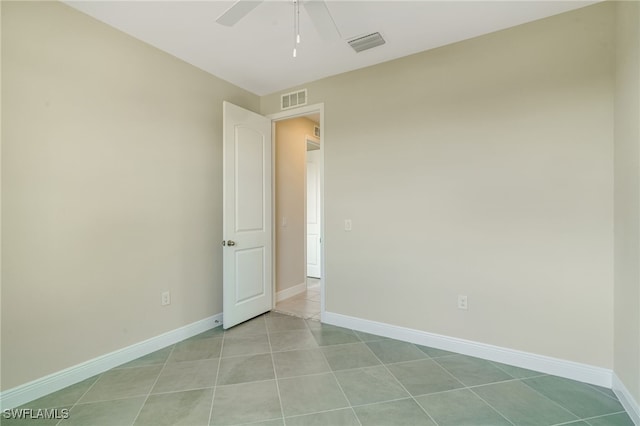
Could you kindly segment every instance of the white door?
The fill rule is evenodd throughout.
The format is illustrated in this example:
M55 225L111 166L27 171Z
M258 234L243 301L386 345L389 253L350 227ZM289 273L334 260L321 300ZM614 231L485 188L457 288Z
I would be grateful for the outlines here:
M272 274L271 159L271 120L227 102L223 102L223 296L223 327L226 329L270 310L272 306Z
M320 231L321 205L320 174L320 150L314 150L312 151L307 151L307 194L306 198L307 204L306 214L307 218L307 276L317 278L321 278L321 229Z

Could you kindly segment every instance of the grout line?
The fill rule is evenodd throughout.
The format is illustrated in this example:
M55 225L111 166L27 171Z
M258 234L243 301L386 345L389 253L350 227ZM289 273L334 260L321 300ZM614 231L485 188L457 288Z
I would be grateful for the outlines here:
M286 380L300 378L313 377L318 376L325 375L331 372L331 370L327 371L322 372L306 374L293 376L282 377L279 379L283 380Z
M98 377L88 388L76 401L76 402L69 407L69 413L70 413L72 409L78 405L79 405L79 401L89 392L106 372L105 372L98 374ZM56 424L56 426L60 425L63 421L65 419L60 419ZM106 370L109 371L111 370Z
M400 381L389 369L388 367L377 355L368 345L365 345L367 348L381 364L386 370L402 388L409 396L413 401L428 417L436 426L440 425L436 421L427 411L416 399ZM424 358L414 361L420 361L426 358ZM425 359L429 359L428 355L424 354L428 357Z
M154 388L163 372L172 354L175 349L175 345L174 343L171 350L157 376L154 382L151 387L150 387L148 392L136 415L131 423L132 426L136 421L143 409Z
M360 345L364 344L366 347L366 343L365 345L364 342L357 341L355 342L342 343L330 345L324 345L322 346L318 345L318 348L339 347L340 347L352 345Z
M489 407L495 411L496 413L502 417L508 422L513 425L515 425L508 417L491 404L479 395L470 387L469 387L465 389L468 389L474 395L482 401ZM478 386L474 386L474 388L479 387L485 385L480 385Z
M571 425L576 423L577 422L584 422L588 424L584 419L573 419L575 420L570 420L566 422L559 423L551 425L552 426L558 426Z
M201 390L212 389L216 386L204 386L206 387L201 387L191 388L176 390L166 391L153 393L152 392L150 396L161 395L165 395L177 393L188 392Z
M622 414L629 416L627 412L624 410L620 411L614 412L613 413L609 413L597 416L588 417L580 419L580 420L588 423L591 424L589 421L615 415Z
M549 397L543 394L531 386L526 383L525 379L520 379L521 383L523 384L533 391L562 409L567 412L576 417L577 418L572 421L580 420L582 417L565 407L558 402L557 402L553 400Z
M524 378L517 378L515 379L521 380L525 380L538 378L550 376L550 377L554 377L550 375L545 373L541 373L538 375L532 376Z
M314 335L313 330L309 329L310 332L314 338L314 340L316 343L318 348L331 347L345 346L348 345L365 344L366 346L366 342L363 342L359 340L358 341L342 343L325 345L319 345L316 340ZM342 330L338 330L336 331L342 332ZM283 351L277 351L280 352L285 352ZM354 336L358 338L360 337L356 336Z
M471 392L499 415L503 417L506 421L513 425L515 424L505 415L484 399L473 390L473 388L479 387L487 385L487 384L468 386L459 379L452 373L439 363L436 359L432 359L436 365L453 378L457 381L463 385L463 388L456 389L454 390L467 389ZM490 383L490 384L516 381L519 379L512 378L512 379L499 382ZM508 376L512 377L512 376L507 373ZM461 355L460 353L455 355Z
M350 409L352 407L340 407L342 408L337 408L325 410L318 411L310 413L302 414L298 414L286 417L289 419L298 418L307 416L311 415L327 413ZM359 422L359 420L356 415L356 420L357 418Z
M285 416L282 399L279 387L279 382L274 359L273 354L273 349L271 343L270 333L268 331L268 326L267 328L267 338L270 350L270 355L272 362L272 366L274 374L274 378L279 402L281 411L281 415L283 422L283 426L286 426L286 421Z
M540 372L533 370L528 370L537 374L533 374L535 375L524 377L516 377L511 374L500 366L498 362L486 360L492 365L506 374L516 379L522 380L523 379L536 378L544 376L547 376L548 374ZM511 366L513 367L520 368L524 370L527 370L523 368L515 366ZM509 365L507 364L501 364L504 365Z
M474 389L490 385L501 384L515 382L521 381L521 379L513 378L510 379L502 380L494 382L484 383L482 384L465 386L466 389Z
M360 404L353 405L353 407L357 408L370 406L400 401L407 400L411 400L412 398L410 394L408 396L400 398L397 398L389 400L379 401L370 403Z
M335 372L332 368L325 353L322 351L320 351L325 360L326 363L329 367L330 371L344 398L352 412L358 422L359 425L362 426L362 424L349 399L344 391L344 390L339 381ZM344 407L342 408L346 408L348 407Z
M97 403L101 403L115 401L120 401L129 399L133 399L143 397L148 395L144 393L140 393L142 394L130 395L122 397L113 398L105 399L101 399L87 402L79 403L75 404L74 407L77 406L82 406Z
M531 376L523 377L515 377L506 371L495 365L495 367L499 369L511 377L516 380L522 380L531 379L549 376L549 374L544 373L540 372L536 372L537 374ZM499 383L500 381L498 382L487 383L485 384Z
M265 352L260 352L250 353L238 355L227 356L223 357L218 357L221 359L229 359L246 357L253 356L262 355L272 353L268 351Z
M271 379L264 379L256 380L245 382L234 383L226 384L220 384L216 385L216 388L222 388L234 386L243 385L253 384L270 382L276 380L273 378L269 378Z
M430 359L431 359L435 361L439 359L446 358L450 358L450 357L462 355L463 354L454 353L445 355L435 356L431 356L426 353L424 354Z
M207 425L211 424L211 419L212 421L214 403L218 380L220 373L220 368L224 346L225 340L226 332L223 332L222 336L222 340L220 350L220 355L218 358L218 363L216 373L216 378L215 380L212 394L210 411L208 420ZM224 325L220 325L221 328Z
M433 359L427 356L426 358L421 358L410 360L392 362L388 362L384 364L387 365L395 365L413 363L421 361L428 360L432 361L441 367L439 363L438 363ZM455 379L459 381L457 378ZM465 384L461 382L463 385Z
M343 395L348 404L348 405L357 421L360 426L362 426L362 424L350 401L339 382L339 381L326 356L326 355L320 346L317 348L324 359L325 363L328 367ZM360 340L359 336L352 330L352 333ZM311 333L311 329L308 323L306 323L308 328ZM320 321L321 326L322 328L322 324ZM343 407L339 409L344 409ZM314 338L315 341L315 335Z
M125 400L138 398L142 397L146 395L147 399L151 394L151 390L157 381L162 370L162 368L159 373L156 381L150 390L147 394L143 393L139 394L113 398L103 399L94 400L85 402L79 402L95 385L102 376L107 373L113 371L120 371L124 369L118 368L113 368L98 375L99 377L83 394L74 404L70 406L69 410L78 406L88 405L90 404ZM160 364L156 364L152 365L148 365L136 367L130 367L133 368L147 368L156 367ZM56 425L59 425L65 419L61 419ZM53 408L61 408L59 407L50 407Z

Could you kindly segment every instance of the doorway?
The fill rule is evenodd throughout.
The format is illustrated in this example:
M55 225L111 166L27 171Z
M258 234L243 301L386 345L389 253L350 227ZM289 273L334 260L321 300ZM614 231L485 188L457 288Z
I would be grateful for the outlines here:
M281 113L281 117L272 117L274 124L273 140L274 156L274 310L282 313L313 320L320 320L323 305L322 246L322 173L321 110L302 112Z

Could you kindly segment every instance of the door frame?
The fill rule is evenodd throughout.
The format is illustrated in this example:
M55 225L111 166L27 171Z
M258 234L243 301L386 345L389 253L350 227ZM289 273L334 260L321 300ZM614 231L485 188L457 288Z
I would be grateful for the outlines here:
M275 150L276 139L275 134L276 122L304 116L311 114L319 113L320 117L320 121L319 125L320 129L320 146L319 153L321 160L321 164L319 170L320 176L321 222L320 227L321 249L320 310L321 321L325 320L325 281L326 277L325 268L325 238L324 234L325 226L324 165L324 103L319 103L266 115L266 117L272 121L272 230L272 296L273 309L276 305L276 259L275 234L278 219L275 214L277 190L275 176L275 163L276 159ZM305 278L306 276L306 263L305 266ZM306 261L306 251L305 253L305 263Z

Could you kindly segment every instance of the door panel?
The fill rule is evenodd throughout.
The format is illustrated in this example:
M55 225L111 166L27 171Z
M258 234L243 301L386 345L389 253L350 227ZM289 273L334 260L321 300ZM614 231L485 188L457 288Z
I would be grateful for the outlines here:
M236 250L236 270L237 282L246 283L244 286L238 286L236 294L236 304L245 302L254 298L263 296L265 293L265 281L262 272L264 269L264 248L258 247L246 250Z
M306 211L307 219L307 276L317 278L321 278L321 242L320 235L321 201L320 178L320 155L318 150L307 151L307 207Z
M264 230L264 149L264 136L251 128L237 126L234 140L235 156L236 225L236 232L259 231Z
M271 121L264 117L224 101L223 108L223 181L223 234L224 238L223 259L223 325L226 329L270 310L272 305L271 162Z

